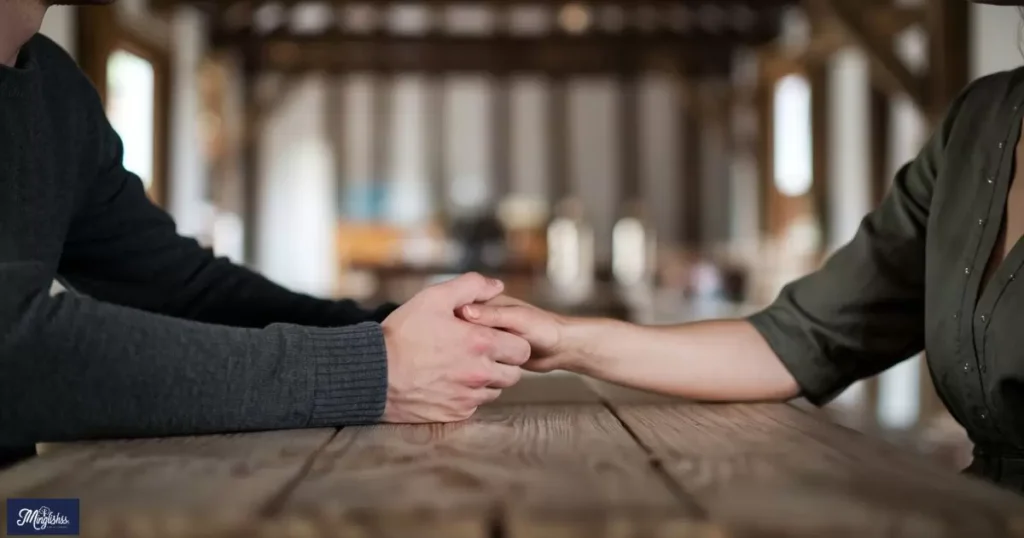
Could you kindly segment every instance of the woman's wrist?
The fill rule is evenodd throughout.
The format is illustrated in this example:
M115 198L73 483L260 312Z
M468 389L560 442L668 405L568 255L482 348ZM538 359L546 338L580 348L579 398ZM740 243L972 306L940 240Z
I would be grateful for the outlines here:
M594 318L565 318L563 322L563 344L559 354L562 355L561 367L570 372L587 375L593 375L599 372L600 368L603 336L608 329L615 325L616 321Z

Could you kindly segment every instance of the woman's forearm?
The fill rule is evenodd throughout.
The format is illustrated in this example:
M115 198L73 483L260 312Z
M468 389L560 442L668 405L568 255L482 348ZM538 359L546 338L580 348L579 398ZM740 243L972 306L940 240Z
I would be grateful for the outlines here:
M737 320L703 322L671 327L644 327L616 321L589 319L570 319L565 328L567 354L573 357L566 362L566 369L631 387L705 401L782 401L796 397L800 391L796 381L758 332L747 321Z

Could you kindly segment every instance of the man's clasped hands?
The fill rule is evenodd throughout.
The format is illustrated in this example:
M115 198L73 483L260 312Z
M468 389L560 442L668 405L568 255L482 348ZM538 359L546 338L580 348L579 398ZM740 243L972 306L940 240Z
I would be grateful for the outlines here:
M388 377L387 401L383 421L394 423L456 422L470 418L480 406L495 400L506 389L518 383L524 370L540 372L571 368L579 355L579 339L566 319L505 295L503 282L473 272L425 289L390 315L382 324L387 351Z

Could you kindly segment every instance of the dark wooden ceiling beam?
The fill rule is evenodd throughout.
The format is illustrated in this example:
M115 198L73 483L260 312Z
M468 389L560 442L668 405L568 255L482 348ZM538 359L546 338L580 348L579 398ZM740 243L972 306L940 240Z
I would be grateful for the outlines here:
M329 72L484 72L493 73L542 72L556 74L610 73L618 71L624 53L635 60L635 71L681 71L694 74L725 73L730 69L735 42L728 39L701 42L675 38L637 39L627 44L608 39L553 36L545 39L443 37L402 38L373 36L333 36L329 38L297 39L293 38L263 39L249 43L248 48L260 70L282 72L324 71Z
M883 34L876 29L869 26L861 6L854 0L821 0L820 5L839 21L851 40L863 48L876 72L880 78L879 82L895 93L905 93L922 110L927 110L929 102L925 79L913 73L908 67L896 54L892 44L892 36Z
M220 6L237 4L249 1L257 5L274 3L285 6L313 3L325 3L335 5L373 4L377 6L402 4L407 5L442 6L447 5L478 6L562 6L571 3L566 0L392 0L327 0L320 2L309 0L150 0L150 6L157 9L164 9L182 5L189 5L214 8ZM710 6L723 7L744 6L755 10L777 8L799 4L800 0L646 0L644 5L657 7L672 6ZM634 7L637 0L596 0L585 3L589 6L611 6Z

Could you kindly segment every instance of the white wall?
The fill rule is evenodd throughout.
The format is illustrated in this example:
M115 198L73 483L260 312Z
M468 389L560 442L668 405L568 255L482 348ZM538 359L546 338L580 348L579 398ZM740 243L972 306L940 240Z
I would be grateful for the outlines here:
M76 8L72 6L57 5L48 9L40 32L53 40L61 46L70 54L74 57L77 52L77 37L75 25L76 21Z
M1022 55L1021 17L1015 7L976 5L972 6L972 18L971 75L975 78L988 74L1021 66L1024 62Z

